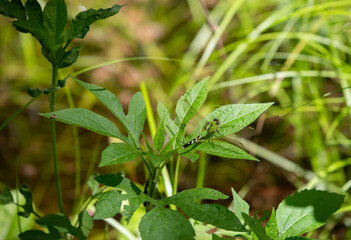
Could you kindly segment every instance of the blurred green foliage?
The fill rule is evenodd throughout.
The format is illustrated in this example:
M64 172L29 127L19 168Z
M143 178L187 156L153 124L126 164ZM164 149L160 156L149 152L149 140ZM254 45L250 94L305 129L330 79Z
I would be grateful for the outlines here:
M203 185L230 194L230 187L242 190L251 206L258 210L267 209L277 205L285 196L294 190L306 187L313 187L346 194L345 204L339 217L311 237L330 238L333 233L340 239L351 239L350 223L351 151L350 109L351 105L351 79L350 70L351 48L350 1L323 0L319 1L305 0L288 1L284 0L252 1L213 0L163 1L148 0L144 1L131 1L121 10L118 17L99 22L93 26L83 42L77 41L83 47L78 62L61 72L61 78L82 69L115 60L114 64L105 65L80 74L77 78L105 87L117 95L125 107L141 82L145 82L155 112L158 99L173 108L175 100L197 81L210 75L210 94L206 103L209 108L224 104L233 103L276 102L274 106L258 120L256 127L258 133L246 147L263 161L257 164L238 160L234 163L222 158L202 159L199 164L206 163ZM17 173L20 183L28 183L33 191L33 200L41 211L48 213L57 211L50 143L49 122L38 116L37 112L48 112L49 106L47 98L43 95L12 121L0 134L0 185L6 184L14 188ZM9 23L10 19L0 15L0 124L30 100L24 88L47 88L50 77L50 65L41 55L39 44L29 35L20 34ZM66 209L71 210L74 200L75 153L71 127L64 124L57 124L58 144L62 183ZM83 129L78 129L80 149L82 184L88 172L95 169L101 172L115 173L119 169L97 168L96 164L102 149L107 146L107 140ZM69 107L67 91L71 92L75 106L91 109L105 116L109 114L90 93L84 91L72 81L67 81L67 87L57 93L57 110ZM114 1L74 1L67 1L69 18L75 16L81 8L100 8L113 5ZM183 172L179 181L179 189L195 187L197 166L184 161L180 167ZM136 160L122 167L132 181L144 178L142 166ZM256 148L255 143L264 148ZM96 230L97 235L104 230Z

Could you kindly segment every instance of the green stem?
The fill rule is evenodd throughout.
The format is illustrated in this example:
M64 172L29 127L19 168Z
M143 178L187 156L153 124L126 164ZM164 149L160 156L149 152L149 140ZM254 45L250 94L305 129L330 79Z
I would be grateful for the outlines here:
M56 129L55 120L53 117L51 120L52 146L53 150L54 169L55 171L56 186L60 211L62 213L64 213L62 196L61 191L60 181L59 177L59 173L58 160L56 144ZM51 91L49 98L50 106L50 111L53 112L55 111L55 91ZM57 82L57 74L58 68L53 63L52 86L56 86Z

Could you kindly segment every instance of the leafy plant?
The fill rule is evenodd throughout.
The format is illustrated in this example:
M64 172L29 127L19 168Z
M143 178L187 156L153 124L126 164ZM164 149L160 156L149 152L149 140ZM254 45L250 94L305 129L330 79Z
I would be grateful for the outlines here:
M57 121L63 122L86 128L109 137L118 138L124 142L110 144L102 153L100 166L107 166L131 161L140 156L148 170L148 180L143 191L127 178L120 173L116 175L110 174L101 175L94 178L100 183L109 187L109 191L102 192L98 197L94 219L103 219L113 217L122 209L123 216L128 223L137 209L144 203L147 211L141 220L139 229L142 239L194 239L195 233L191 224L184 216L168 206L176 206L187 216L198 221L209 224L221 229L234 232L249 239L285 239L289 237L301 235L318 227L326 221L327 217L341 206L343 196L321 192L303 192L295 194L293 198L287 198L277 210L278 221L273 219L274 211L271 218L269 232L273 232L272 228L278 229L275 237L264 232L257 219L252 219L248 214L249 206L234 193L237 202L234 213L219 204L199 204L199 200L212 200L224 199L228 197L215 190L204 188L186 190L169 197L163 197L156 185L159 181L160 173L172 157L177 154L189 158L192 162L197 159L196 149L214 155L231 158L238 158L252 160L257 160L238 147L219 140L208 141L205 137L188 147L184 147L186 143L200 135L204 130L203 125L210 120L216 118L221 119L221 123L216 131L220 131L219 135L224 136L237 132L253 121L272 104L235 104L222 106L209 114L200 122L189 136L185 137L185 127L188 122L200 108L207 96L208 79L204 79L189 90L179 100L176 107L176 119L172 120L168 110L162 103L158 103L158 111L161 122L155 135L151 146L145 137L146 148L140 145L139 138L143 128L146 116L146 109L142 94L136 93L131 99L127 115L124 114L121 104L113 94L104 88L91 84L86 83L74 78L76 82L90 91L113 113L126 129L128 136L123 135L114 124L107 119L91 111L83 109L68 109L40 114L48 118L55 114ZM294 212L297 208L292 207L292 219L297 216L297 224L312 223L309 228L301 230L295 228L299 225L287 226L282 221L291 204L305 202L307 204L300 206L306 214L302 218ZM335 199L334 205L327 206L315 204L315 200L323 198L326 200ZM312 220L313 212L308 205L314 205L314 212L327 212L320 215L316 220ZM164 130L171 140L165 144ZM126 199L129 204L122 204Z
M0 14L15 19L11 24L20 32L29 33L38 40L41 46L42 53L47 60L51 63L52 69L52 77L51 86L45 89L33 88L28 88L27 92L34 99L22 108L0 126L0 130L5 127L7 123L21 111L42 94L49 95L50 111L55 111L55 91L65 86L66 82L66 78L62 80L57 80L58 70L69 66L76 62L79 56L80 46L75 46L68 50L67 49L72 40L76 38L84 38L89 30L89 26L96 21L110 17L118 13L122 6L116 4L112 8L95 10L91 9L81 12L70 22L69 27L65 29L67 21L67 8L64 0L49 0L43 10L37 0L27 0L23 6L21 0L0 0ZM51 125L53 156L55 169L56 185L60 214L41 217L33 211L31 193L28 187L24 185L19 189L21 194L26 198L26 204L23 206L24 212L19 212L20 215L27 218L32 213L39 217L37 223L48 228L49 234L36 230L26 231L18 236L22 239L61 239L62 235L69 233L81 239L85 240L92 226L92 222L89 215L83 211L79 216L79 224L77 228L73 227L64 212L59 176L57 152L56 147L56 132L54 116L52 116ZM0 204L6 204L12 202L10 198L9 191L5 190L6 195L3 195L3 200ZM86 228L87 221L89 226Z

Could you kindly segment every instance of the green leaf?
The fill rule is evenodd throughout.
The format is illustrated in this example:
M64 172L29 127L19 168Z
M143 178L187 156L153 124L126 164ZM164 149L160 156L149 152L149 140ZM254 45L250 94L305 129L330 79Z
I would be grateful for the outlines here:
M57 50L58 48L64 41L62 38L62 34L67 21L67 8L64 0L49 0L45 6L43 12L43 27L47 30L46 34L47 34L48 43L47 47L53 52Z
M87 238L89 234L93 227L93 220L92 218L86 210L83 210L79 215L78 221L79 225L78 228L78 232L80 232L83 236Z
M145 102L143 96L141 92L136 92L138 93L134 94L130 101L129 106L127 118L127 125L130 132L137 146L139 146L139 138L143 130L146 118L146 107Z
M164 118L162 118L160 123L156 131L153 141L153 147L154 147L156 151L160 151L162 148L164 144L165 140L164 127L163 129L164 122Z
M276 214L277 223L279 235L278 234L278 239L284 239L291 237L299 236L304 233L314 230L325 224L330 215L339 209L344 200L344 196L339 194L315 190L304 190L293 195L283 200L278 207Z
M139 207L142 204L146 201L149 201L156 205L158 203L152 199L141 191L135 184L128 179L123 177L121 174L105 174L103 175L97 176L96 179L99 183L122 190L126 192L125 196L128 201L128 205L124 205L123 208L123 214L127 223L129 222L134 213Z
M21 1L22 0L0 0L0 14L13 18L21 20L24 19L26 19L26 15L24 7Z
M189 221L182 215L178 212L166 208L160 207L154 208L143 216L139 225L139 231L141 236L143 240L189 240L194 239L195 233Z
M116 191L109 191L103 193L99 196L98 201L96 205L96 209L94 217L94 219L102 219L114 217L120 210L123 199L124 201L128 197L127 194L121 194L120 192Z
M255 120L259 115L270 107L274 103L266 103L262 104L236 104L226 105L218 108L209 114L199 122L193 132L183 140L183 145L198 136L203 132L203 128L206 122L211 121L215 118L220 119L220 124L218 128L221 136L225 136L239 131Z
M32 195L30 190L28 186L26 185L21 185L19 189L20 192L24 197L26 201L23 207L24 211L25 212L19 212L18 214L23 217L28 218L31 213L33 212L32 199Z
M10 203L14 203L12 195L10 190L9 187L6 186L4 190L0 195L0 205L5 205Z
M245 222L250 228L253 239L258 240L272 240L265 232L263 227L262 226L260 221L256 219L252 218L252 217L245 213L242 213L242 217L244 218Z
M216 140L214 140L210 142L209 141L205 141L198 145L195 149L198 150L202 151L208 154L223 157L237 159L243 159L250 160L259 161L259 160L247 153L242 149L232 144L222 141Z
M237 231L245 231L239 220L233 213L226 208L220 205L216 204L199 204L195 203L199 200L206 199L216 200L219 199L225 199L229 197L215 190L206 188L199 188L197 189L192 189L183 191L172 196L168 198L163 199L158 202L162 205L167 204L171 204L175 205L181 209L186 215L196 220L206 223L211 224L217 227L228 230Z
M106 89L102 87L84 82L74 77L70 77L72 78L79 84L83 87L85 88L95 95L99 100L101 102L112 112L128 131L128 126L127 122L126 117L123 110L123 106L115 95Z
M70 108L62 110L48 113L40 113L40 115L49 118L53 115L56 116L56 120L62 122L85 128L97 133L107 136L118 138L128 143L128 140L118 129L112 122L105 118L89 110L81 108Z
M232 187L232 191L234 206L234 212L237 217L242 221L244 222L245 220L243 216L242 215L243 213L249 215L249 204L245 201L237 194L233 188Z
M103 150L101 160L99 167L122 163L131 161L138 157L139 152L138 151L135 147L124 143L111 143L107 148Z
M32 22L36 22L36 24L42 23L43 21L43 15L42 10L40 4L36 1L38 0L27 0L26 4L25 2L25 7L26 13L28 17L28 21Z
M151 152L146 152L146 155L149 159L154 167L159 167L160 165L164 160L164 158L160 155L155 154L153 151Z
M199 157L199 154L198 154L194 152L185 152L187 153L182 154L184 153L180 154L184 157L188 158L191 162L195 162Z
M176 119L176 123L179 127L181 132L184 128L185 128L186 124L196 113L200 108L206 99L208 91L208 86L209 76L198 83L186 92L178 101L176 107L176 112L177 116Z
M59 232L55 228L51 227L49 227L49 234L47 234L39 230L28 230L18 235L21 240L34 240L32 239L39 240L58 240L62 239Z
M72 21L67 31L67 40L69 40L75 38L84 38L87 33L89 30L89 26L93 23L98 20L105 19L118 13L121 7L123 7L116 4L111 8L94 10L96 9L90 9L79 13Z
M65 51L62 56L58 65L58 68L63 68L67 67L71 65L75 62L76 62L79 56L81 47L79 46L75 46L77 47L72 47L69 51Z
M177 132L179 128L171 118L170 115L169 111L165 105L161 102L158 102L157 109L158 115L160 119L164 119L164 129L169 137L172 138Z
M90 215L89 218L85 213L81 213L79 217L79 221L80 225L77 228L73 226L72 225L68 217L68 216L65 215L61 213L56 213L58 214L49 214L36 220L37 224L48 227L48 228L53 227L54 227L60 232L65 233L69 233L75 236L80 240L85 240L87 237L89 228L91 229L92 225L92 221ZM90 216L90 220L89 219Z
M265 227L265 231L267 235L273 239L277 239L278 237L278 231L276 217L275 213L275 209L273 207L272 212L270 218L267 223Z

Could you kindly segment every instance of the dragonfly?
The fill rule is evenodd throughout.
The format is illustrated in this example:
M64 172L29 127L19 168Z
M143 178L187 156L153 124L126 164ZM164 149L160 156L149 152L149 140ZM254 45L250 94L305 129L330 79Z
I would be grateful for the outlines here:
M219 133L217 134L221 135L218 130L218 126L220 125L220 120L217 118L215 118L211 121L207 121L204 126L203 129L204 135L203 133L199 135L190 141L185 144L184 144L182 148L184 149L194 144L195 143L200 142L205 136L209 135L212 142L213 144L213 137L215 133Z
M182 146L182 149L185 149L196 143L209 139L214 147L213 137L217 137L222 136L226 141L231 142L243 148L245 146L239 142L238 141L228 137L224 137L224 135L220 133L221 125L220 127L221 121L219 118L214 118L210 121L206 121L202 129L202 133L189 141ZM250 137L254 135L255 135L255 131L253 128L249 127L245 127L241 132L240 134L243 134ZM245 132L247 133L242 133Z

